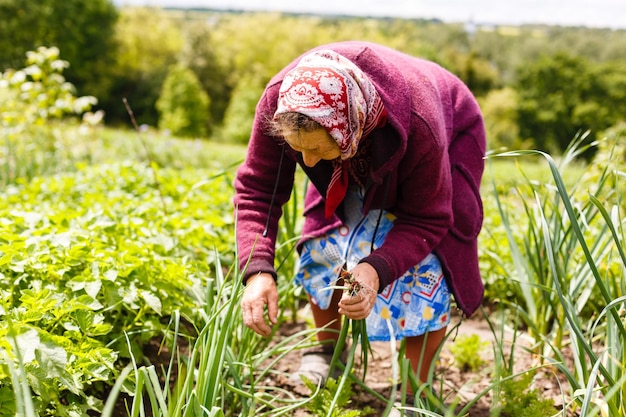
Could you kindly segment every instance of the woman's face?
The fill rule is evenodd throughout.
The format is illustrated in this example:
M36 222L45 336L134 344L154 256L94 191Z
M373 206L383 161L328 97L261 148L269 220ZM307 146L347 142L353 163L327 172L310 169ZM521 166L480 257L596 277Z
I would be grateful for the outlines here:
M320 160L333 160L340 157L341 153L337 144L330 136L325 129L318 129L313 131L293 131L285 134L285 142L293 149L302 154L303 161L306 166L311 167L315 166Z

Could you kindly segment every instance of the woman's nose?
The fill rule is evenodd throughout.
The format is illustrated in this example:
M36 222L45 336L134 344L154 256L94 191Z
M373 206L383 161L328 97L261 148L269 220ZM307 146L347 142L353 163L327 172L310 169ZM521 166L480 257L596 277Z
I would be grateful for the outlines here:
M321 159L320 157L310 152L304 151L303 150L302 155L302 156L304 164L308 167L314 167Z

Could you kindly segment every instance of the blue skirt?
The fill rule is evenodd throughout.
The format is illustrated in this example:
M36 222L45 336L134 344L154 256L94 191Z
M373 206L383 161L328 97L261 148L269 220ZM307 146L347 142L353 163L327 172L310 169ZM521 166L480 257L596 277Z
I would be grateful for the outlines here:
M366 320L368 336L370 341L389 341L392 337L398 340L408 337L417 336L446 327L450 321L450 293L443 274L439 260L432 252L418 264L411 268L395 281L383 289L379 295L372 311ZM310 296L311 301L322 309L328 309L334 291L324 290L327 286L335 285L342 268L350 270L362 259L370 253L372 239L380 210L371 210L365 218L362 214L363 196L361 189L350 188L346 197L344 205L347 216L345 224L320 237L308 240L303 244L296 277L296 282L303 286ZM374 248L380 247L393 226L394 216L384 211L375 237ZM390 333L388 321L391 325L392 333Z

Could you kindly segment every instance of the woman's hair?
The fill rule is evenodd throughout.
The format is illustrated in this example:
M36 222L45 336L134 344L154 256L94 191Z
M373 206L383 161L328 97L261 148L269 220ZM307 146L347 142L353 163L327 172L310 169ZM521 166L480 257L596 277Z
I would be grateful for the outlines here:
M284 137L286 132L303 130L306 132L314 131L319 129L323 129L323 126L309 117L303 114L295 112L286 112L275 115L273 119L268 120L268 132L271 136Z

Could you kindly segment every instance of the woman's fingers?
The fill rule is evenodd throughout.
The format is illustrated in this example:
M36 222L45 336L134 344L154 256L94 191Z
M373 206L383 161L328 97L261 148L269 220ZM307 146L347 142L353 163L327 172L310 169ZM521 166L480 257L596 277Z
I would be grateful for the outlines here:
M271 333L271 327L267 323L264 316L265 303L261 302L252 302L254 303L246 304L242 303L243 317L244 324L251 329L257 333L263 336L269 336Z
M352 295L346 292L342 297L339 303L339 313L345 315L351 319L363 319L368 316L373 308L377 294L372 290L366 287L362 287L360 291L356 294Z
M269 323L272 325L276 323L278 308L278 296L276 286L272 276L268 274L259 274L258 276L248 280L242 299L241 304L244 325L261 335L266 337L270 335L272 330L265 317L265 309L267 305Z

